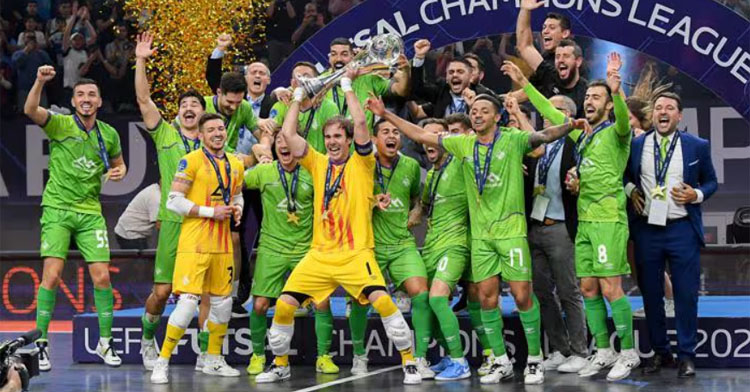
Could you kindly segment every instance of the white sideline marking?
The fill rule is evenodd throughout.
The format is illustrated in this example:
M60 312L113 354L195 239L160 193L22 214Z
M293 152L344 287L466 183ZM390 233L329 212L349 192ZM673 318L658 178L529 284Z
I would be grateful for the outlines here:
M327 387L365 378L379 374L389 372L397 369L401 369L402 365L398 365L389 367L366 373L366 374L352 376L317 385L302 389L296 390L293 392L308 392L317 390L322 389Z

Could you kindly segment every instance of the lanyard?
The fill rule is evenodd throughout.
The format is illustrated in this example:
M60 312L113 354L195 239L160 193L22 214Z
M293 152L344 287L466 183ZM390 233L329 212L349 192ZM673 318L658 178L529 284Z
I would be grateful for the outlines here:
M579 177L581 177L580 168L582 161L582 156L585 149L590 143L597 134L605 128L613 124L609 121L605 121L594 129L591 135L587 137L586 133L582 132L577 141L576 142L575 156L576 158L576 171Z
M231 191L231 170L229 160L225 153L224 159L225 163L225 169L227 177L227 184L225 188L219 167L217 164L212 154L204 147L202 149L204 153L212 165L217 176L218 186L222 193L222 197L226 205L230 205Z
M654 159L655 177L657 185L664 187L667 171L677 144L679 137L679 131L676 131L665 157L662 162L660 147L657 143L656 132L654 132Z
M559 139L551 145L546 146L552 148L547 150L540 160L539 163L539 168L538 183L541 185L546 185L547 178L549 170L551 166L557 155L564 143L564 139Z
M182 140L185 150L186 154L194 150L197 150L200 146L200 139L190 139L186 138L184 134L180 131L180 127L178 122L175 121L172 125L176 129ZM191 149L189 141L192 140L193 147Z
M430 219L434 208L434 202L437 194L437 190L439 185L440 180L447 166L452 162L453 156L449 155L446 160L439 168L437 172L433 172L433 176L430 180L428 187L428 197L429 201L427 213L427 217Z
M335 86L332 91L333 97L334 100L336 105L339 110L339 114L345 116L347 112L348 108L346 100L344 98L343 107L341 106L338 91L338 86Z
M308 134L313 122L314 117L316 113L316 108L312 108L311 110L310 108L310 113L303 132L302 137L303 139L307 140L307 138Z
M475 179L480 197L482 195L488 176L494 148L496 142L502 137L502 133L498 130L496 130L494 136L493 142L488 146L484 166L482 172L480 173L479 147L480 143L478 139L475 141L473 153L474 155L474 165Z
M288 212L292 213L296 211L296 203L295 199L296 195L298 180L300 167L298 164L295 168L292 173L291 190L289 184L286 178L286 172L282 166L281 162L277 162L277 166L281 182L284 189L287 200L287 208Z
M382 166L376 156L376 173L379 185L383 193L387 193L387 189L395 173L397 166L399 162L399 156L397 155L394 160L392 166L391 173L388 179L388 183L384 183L384 176L382 170Z
M226 128L228 133L229 124L231 120L231 116L227 116L223 113L221 111L218 102L218 97L214 94L213 100L213 104L216 111L216 113L221 115L224 122L225 130Z
M108 172L111 167L110 164L105 144L100 130L96 121L95 121L93 129L96 133L99 149L98 153L103 162L105 168L105 172ZM78 127L82 130L88 134L88 133L84 125L77 115L73 115L74 120Z
M333 163L329 160L327 169L326 173L326 177L324 193L324 203L323 207L324 211L327 211L331 200L336 193L340 185L346 165L346 161L342 166L341 170L333 184L330 184L330 180L332 175L333 169Z

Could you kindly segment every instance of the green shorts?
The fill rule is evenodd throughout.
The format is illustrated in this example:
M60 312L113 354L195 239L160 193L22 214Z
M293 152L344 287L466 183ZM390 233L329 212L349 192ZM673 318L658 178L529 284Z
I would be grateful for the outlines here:
M605 277L625 275L630 274L630 268L627 258L627 243L629 235L628 225L617 222L592 222L580 221L575 241L575 262L577 277Z
M272 298L279 298L285 283L287 274L294 269L305 254L293 255L287 255L275 250L259 247L257 251L256 261L251 292L253 296Z
M416 247L417 246L385 246L375 247L375 257L382 272L385 276L386 270L392 283L398 288L408 279L414 277L422 277L427 278L427 274L425 265Z
M154 274L154 283L160 283L171 284L173 275L182 222L162 221L160 225L157 248L155 257Z
M87 214L49 207L43 207L41 221L41 245L40 250L42 258L50 257L59 258L65 260L69 251L70 237L74 237L76 244L86 262L110 262L110 255L107 228L105 220L101 214Z
M430 285L436 279L446 283L452 291L458 282L462 277L469 264L470 253L468 249L463 247L452 247L439 249L423 249L422 254Z
M523 237L498 240L486 240L476 239L472 240L471 257L471 265L474 282L480 282L500 274L504 281L531 281L532 274L531 259L527 239Z

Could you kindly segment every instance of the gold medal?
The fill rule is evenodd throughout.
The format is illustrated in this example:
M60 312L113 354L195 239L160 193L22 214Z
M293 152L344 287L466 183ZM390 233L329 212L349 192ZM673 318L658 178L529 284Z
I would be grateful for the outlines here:
M652 188L650 193L653 200L654 199L658 199L662 200L666 199L666 195L665 190L666 192L666 187L657 185L653 188Z
M544 185L539 185L534 188L533 195L536 196L544 194L546 190L546 186Z
M297 212L287 212L287 222L295 225L299 225L299 216L295 213Z

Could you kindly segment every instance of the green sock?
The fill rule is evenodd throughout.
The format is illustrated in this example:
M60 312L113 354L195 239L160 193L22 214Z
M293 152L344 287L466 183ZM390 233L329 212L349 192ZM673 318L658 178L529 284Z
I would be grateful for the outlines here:
M142 316L142 326L143 334L142 336L144 340L151 340L154 338L154 334L160 323L161 315L153 315L145 312Z
M56 300L56 289L50 290L45 288L40 285L38 290L37 301L36 328L42 332L41 339L47 339L47 334L50 321L51 320Z
M364 340L368 322L367 315L369 306L364 306L360 304L355 300L352 300L351 305L351 310L349 318L349 323L354 354L362 356L366 354L365 344Z
M201 353L206 353L208 348L209 335L209 331L207 330L201 330L198 335L198 339Z
M433 337L437 342L439 346L443 348L446 352L450 352L449 348L438 323L437 318L433 317L432 319L432 325Z
M432 336L432 317L429 302L429 293L425 291L411 298L412 306L412 323L415 334L415 348L414 355L418 358L425 358Z
M429 298L429 303L438 321L439 329L444 337L445 342L448 346L448 350L452 358L463 358L463 351L458 321L449 304L449 297L445 296L435 296Z
M620 343L621 349L631 349L634 347L633 334L633 321L631 307L628 297L624 296L610 303L612 311L612 316L617 334L620 339Z
M111 337L111 330L113 322L113 291L111 285L109 288L103 289L94 288L94 300L98 316L99 330L100 338L107 338Z
M333 327L333 316L330 308L324 311L316 310L315 313L315 330L316 334L318 355L328 355L330 351Z
M483 350L490 349L490 345L484 327L482 320L481 313L481 307L479 302L468 301L467 305L471 323L473 328L476 332Z
M532 294L532 307L526 311L519 311L520 320L524 329L525 337L527 344L529 356L540 356L541 352L540 348L541 344L541 336L540 332L541 326L539 305L536 296Z
M500 356L506 354L506 349L503 336L503 321L498 308L496 308L489 310L481 309L481 317L490 347L492 349L494 356Z
M591 333L595 339L597 348L609 348L608 329L606 322L607 318L607 312L605 302L601 296L590 298L584 298L586 318Z
M253 349L253 354L262 356L265 355L265 342L267 330L267 321L266 314L258 315L253 310L250 314L250 320L251 338Z

